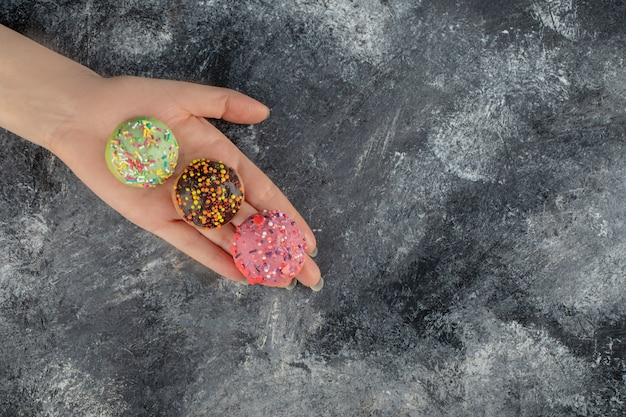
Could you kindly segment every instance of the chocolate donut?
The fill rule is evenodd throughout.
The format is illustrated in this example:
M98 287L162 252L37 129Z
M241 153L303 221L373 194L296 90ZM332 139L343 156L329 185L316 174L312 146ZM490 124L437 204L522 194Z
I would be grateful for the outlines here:
M196 159L185 168L179 176L173 190L173 198L174 204L181 217L190 224L206 230L218 228L231 221L239 210L244 198L244 191L243 186L236 172L220 161L214 161L203 159Z

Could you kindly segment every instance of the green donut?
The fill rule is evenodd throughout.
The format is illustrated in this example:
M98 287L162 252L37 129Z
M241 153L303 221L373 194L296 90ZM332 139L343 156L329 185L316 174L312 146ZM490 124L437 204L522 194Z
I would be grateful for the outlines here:
M127 185L140 188L154 187L165 182L173 173L178 159L178 144L173 134L165 124L158 120L146 117L140 117L128 120L119 125L113 132L108 141L105 152L106 163L109 169L118 180Z

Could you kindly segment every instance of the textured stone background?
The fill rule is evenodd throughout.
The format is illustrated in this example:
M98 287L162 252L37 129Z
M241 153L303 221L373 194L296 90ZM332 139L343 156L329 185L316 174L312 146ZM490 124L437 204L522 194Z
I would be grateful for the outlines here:
M257 127L218 124L230 138L280 185L316 231L326 286L320 294L299 286L294 292L236 285L217 277L155 237L131 225L93 195L55 157L4 131L0 132L0 196L0 416L624 416L626 412L626 8L624 0L449 1L389 0L277 1L69 0L43 1L1 0L0 21L105 75L130 74L214 84L243 91L271 105L272 117Z

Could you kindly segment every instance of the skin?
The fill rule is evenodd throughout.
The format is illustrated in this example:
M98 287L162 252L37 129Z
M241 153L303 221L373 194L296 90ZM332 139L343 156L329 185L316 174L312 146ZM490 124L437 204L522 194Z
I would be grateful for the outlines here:
M304 234L310 254L315 251L316 243L310 227L276 185L207 119L221 119L238 124L256 124L269 117L269 109L260 102L233 90L190 83L125 76L105 79L84 66L64 57L5 27L0 27L0 126L32 142L48 149L58 157L98 196L130 221L163 239L210 269L234 281L245 282L244 278L237 269L228 251L235 231L234 225L242 223L249 214L265 209L283 211L295 220ZM136 116L149 116L163 121L175 134L180 146L179 162L173 177L167 184L151 189L139 189L126 186L115 179L106 166L103 152L109 136L118 123ZM171 187L175 178L187 164L198 157L221 160L238 172L246 191L244 205L232 223L217 230L202 231L186 223L178 215L171 200ZM321 272L309 256L297 280L310 288L320 282Z

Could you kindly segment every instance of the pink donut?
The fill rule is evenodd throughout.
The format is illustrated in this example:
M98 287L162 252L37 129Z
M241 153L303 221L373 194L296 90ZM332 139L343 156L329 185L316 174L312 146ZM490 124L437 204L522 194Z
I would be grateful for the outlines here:
M255 213L246 219L241 225L237 226L233 244L230 249L232 256L237 267L248 280L249 284L260 284L270 286L276 286L292 280L303 268L307 247L302 233L298 228L295 221L290 218L284 213L275 210Z

